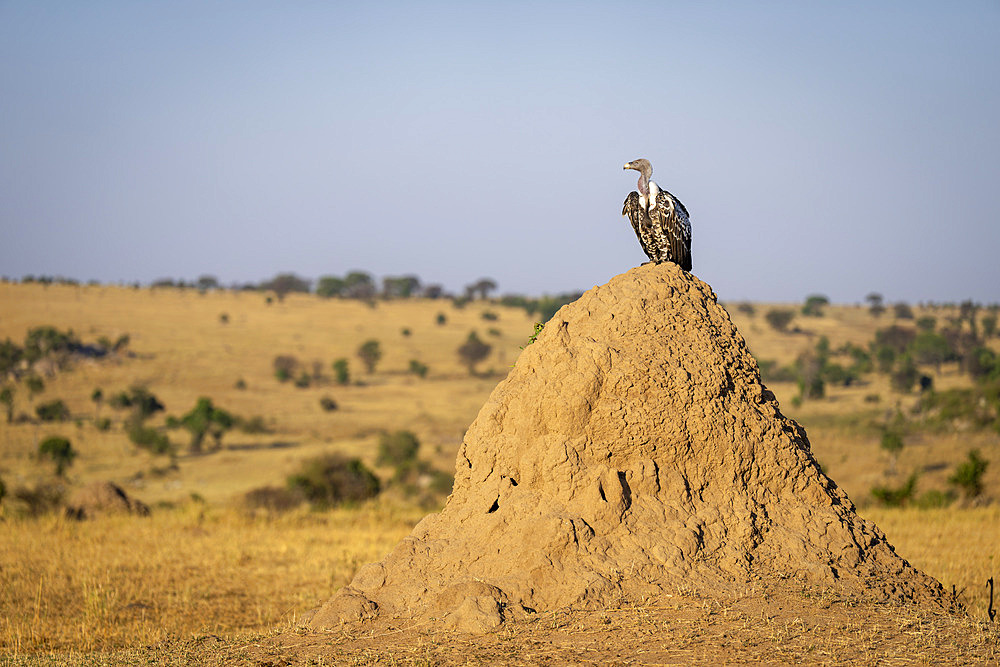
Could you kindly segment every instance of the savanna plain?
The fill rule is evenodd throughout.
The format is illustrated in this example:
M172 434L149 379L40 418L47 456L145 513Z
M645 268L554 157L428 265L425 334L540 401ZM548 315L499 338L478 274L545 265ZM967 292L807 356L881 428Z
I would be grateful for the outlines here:
M0 340L9 363L0 414L0 662L6 664L599 664L766 662L996 663L1000 652L989 579L1000 574L1000 447L996 310L971 304L884 306L875 298L864 304L725 304L785 413L805 426L816 460L908 561L953 591L954 610L935 613L842 600L833 592L803 590L800 599L776 598L764 587L716 600L683 590L666 600L626 601L614 609L554 613L474 637L417 627L372 637L361 630L307 636L296 620L350 581L358 567L381 558L424 516L443 505L463 433L533 334L539 314L502 299L324 299L312 294L241 291L0 282ZM87 490L109 481L135 502L129 507L86 502Z

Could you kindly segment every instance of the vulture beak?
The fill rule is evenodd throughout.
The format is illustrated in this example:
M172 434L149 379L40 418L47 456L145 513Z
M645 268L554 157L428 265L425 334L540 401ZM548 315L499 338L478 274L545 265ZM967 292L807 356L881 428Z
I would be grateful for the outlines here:
M623 170L627 170L631 167L631 163L626 163L623 168Z

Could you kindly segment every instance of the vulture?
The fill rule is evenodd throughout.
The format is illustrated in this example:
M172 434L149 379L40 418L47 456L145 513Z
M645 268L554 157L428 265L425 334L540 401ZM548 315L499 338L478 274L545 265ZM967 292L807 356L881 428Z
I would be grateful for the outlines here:
M673 195L650 180L652 172L651 163L645 159L637 159L623 165L625 170L632 169L639 172L638 191L631 192L625 199L622 215L628 217L644 252L655 263L674 262L687 271L691 271L691 229L688 212L682 203Z

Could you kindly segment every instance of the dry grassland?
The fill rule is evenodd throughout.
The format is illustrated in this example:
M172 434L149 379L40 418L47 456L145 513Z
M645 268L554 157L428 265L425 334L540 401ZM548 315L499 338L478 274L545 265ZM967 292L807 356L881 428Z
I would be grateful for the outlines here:
M151 660L180 664L190 660L268 664L253 635L285 627L350 579L357 565L381 558L426 511L389 498L352 509L269 517L248 517L234 502L248 489L282 483L304 458L328 451L344 452L372 464L379 430L412 429L423 443L421 456L450 473L462 435L531 332L532 320L523 311L476 303L457 310L448 302L413 300L368 305L297 295L269 305L259 293L198 293L194 291L0 284L0 337L20 342L29 326L71 327L84 342L129 333L134 357L117 363L85 362L46 381L46 390L32 401L19 387L14 411L32 414L37 403L61 397L76 421L41 425L0 423L0 477L10 490L51 478L51 467L32 456L40 439L53 434L67 436L81 454L67 474L72 485L111 479L155 509L150 517L108 517L80 523L55 516L20 520L8 508L0 523L0 661L35 661L51 650L56 663L73 664L83 659L120 664ZM921 471L920 490L946 489L948 474L976 446L991 463L984 480L987 498L1000 496L1000 440L996 433L952 432L908 436L893 477L873 423L917 400L891 391L883 378L873 376L865 386L829 389L829 398L792 407L793 385L771 385L786 413L805 424L817 459L910 562L958 591L976 622L986 616L986 578L1000 575L1000 510L996 505L897 510L870 506L870 488L876 484L899 483L910 471ZM118 424L106 433L93 428L91 394L97 386L107 395L142 383L166 404L166 414L182 415L203 395L238 416L261 416L271 426L268 434L227 433L222 450L199 457L181 455L173 471L164 459L135 450ZM859 659L878 659L878 628L864 628L845 613L842 631L826 637L807 621L733 607L745 624L725 626L697 600L677 601L699 623L667 633L689 649L663 661L710 662L708 646L731 643L735 652L769 626L760 656L838 662L828 656L842 646L869 646ZM540 632L558 632L560 619L548 619L552 627L515 629L472 647L417 634L405 645L386 643L383 649L327 651L326 664L391 662L437 664L505 660L561 664ZM778 334L766 326L759 306L757 316L732 315L757 357L787 364L824 334L835 347L846 341L864 345L891 317L875 321L863 308L831 307L826 317L796 320L806 333ZM587 637L603 641L617 632L624 638L618 663L639 655L647 628L664 630L664 610L633 609L573 620ZM273 378L272 359L279 354L293 354L308 365L318 359L329 377L333 359L348 357L356 384L296 388ZM454 352L473 329L495 349L480 369L494 374L470 378ZM891 649L898 659L948 655L916 650L925 632L948 637L947 620L930 620L911 632L915 644ZM367 338L380 339L385 354L374 375L364 374L354 351ZM941 388L968 383L956 368L947 368L935 380ZM208 635L246 638L226 642L216 654L205 643ZM425 381L407 372L411 358L430 366ZM341 409L327 414L318 403L324 394L335 398ZM168 648L150 653L137 648L163 640ZM182 431L169 434L178 446L187 443ZM907 619L889 615L878 623L903 623ZM500 316L495 322L482 319L486 309ZM101 414L121 419L105 404Z

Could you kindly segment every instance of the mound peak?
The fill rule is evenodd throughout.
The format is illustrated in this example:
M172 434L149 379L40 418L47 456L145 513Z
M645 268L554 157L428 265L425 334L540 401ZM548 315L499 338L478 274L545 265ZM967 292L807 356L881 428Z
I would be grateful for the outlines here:
M596 608L676 590L725 591L756 581L798 580L809 584L832 585L882 600L940 599L942 586L898 557L877 527L860 519L847 495L822 472L812 456L805 430L782 414L773 395L761 383L757 365L731 319L707 284L672 264L646 265L629 270L559 310L492 393L469 429L457 457L455 487L442 512L426 517L383 561L361 567L351 583L316 611L309 624L316 629L369 618L437 618L463 630L485 630L519 614L567 608Z

